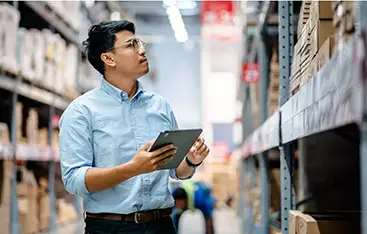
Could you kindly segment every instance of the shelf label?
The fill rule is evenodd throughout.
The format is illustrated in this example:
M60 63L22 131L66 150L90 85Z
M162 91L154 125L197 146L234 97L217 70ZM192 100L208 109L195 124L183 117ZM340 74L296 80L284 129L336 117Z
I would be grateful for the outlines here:
M242 71L242 81L246 83L258 82L260 79L259 64L257 63L246 63L248 64L243 64Z

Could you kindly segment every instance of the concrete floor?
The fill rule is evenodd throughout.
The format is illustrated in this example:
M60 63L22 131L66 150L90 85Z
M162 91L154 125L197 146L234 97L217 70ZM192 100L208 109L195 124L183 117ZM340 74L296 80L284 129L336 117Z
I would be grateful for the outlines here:
M239 219L236 215L235 210L224 207L220 209L215 211L214 218L214 226L216 234L240 234L240 223ZM180 231L179 234L204 234L200 217L197 213L192 213L187 215ZM58 227L56 232L52 233L41 233L44 234L66 234L64 233L73 234L80 234L84 233L83 230L83 224L79 222L69 224Z

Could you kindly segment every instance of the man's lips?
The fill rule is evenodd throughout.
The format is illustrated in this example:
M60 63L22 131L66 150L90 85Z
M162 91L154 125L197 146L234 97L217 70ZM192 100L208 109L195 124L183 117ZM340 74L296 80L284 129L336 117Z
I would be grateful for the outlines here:
M140 60L140 63L148 62L147 61L146 57L145 59Z

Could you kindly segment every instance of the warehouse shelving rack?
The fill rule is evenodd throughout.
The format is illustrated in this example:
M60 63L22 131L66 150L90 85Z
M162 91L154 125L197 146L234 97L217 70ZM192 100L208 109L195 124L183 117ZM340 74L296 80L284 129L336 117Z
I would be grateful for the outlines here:
M357 14L357 34L352 41L337 54L295 95L290 97L289 86L293 48L294 16L294 1L278 1L279 61L279 110L267 119L267 90L269 63L264 44L263 32L266 27L266 21L260 19L256 36L258 42L253 45L260 65L260 119L262 124L246 137L241 147L242 153L242 174L240 208L242 216L242 233L269 233L270 225L277 226L273 220L274 214L269 214L268 163L267 151L279 148L280 154L281 188L281 230L283 234L288 234L288 211L297 208L295 193L294 180L294 154L295 142L300 139L312 138L319 134L334 130L343 131L352 124L357 125L360 133L359 153L360 177L361 227L362 233L367 234L367 53L367 15L362 13L367 11L367 3L363 1L355 3ZM252 214L253 205L246 206L246 180L246 176L251 175L253 179L256 174L256 161L257 159L260 173L260 187L261 217L260 226L255 226ZM250 53L249 61L254 61L255 54ZM254 187L256 182L252 179L249 187ZM242 122L246 125L247 115ZM263 15L259 18L267 19ZM270 12L261 10L266 14Z
M4 145L0 144L0 159L11 160L14 166L13 176L11 186L11 210L10 229L12 234L18 234L20 230L18 212L18 202L16 189L17 181L16 182L17 174L17 160L43 162L47 164L48 176L48 187L50 203L49 232L54 233L56 229L56 210L55 181L56 165L59 161L58 149L52 148L53 136L53 132L55 127L54 116L63 112L71 100L53 92L23 81L22 77L5 72L0 70L0 92L4 92L8 93L11 99L10 136L10 145ZM42 106L43 112L47 112L48 138L48 147L41 147L25 144L17 144L16 127L16 104L20 98L35 106ZM59 33L67 42L77 45L80 51L80 55L78 59L82 59L81 48L81 44L79 41L79 33L46 5L46 2L38 1L29 1L21 2L16 1L8 2L20 11L20 18L26 14L34 14L38 19L42 19L47 25L48 29L55 33ZM113 2L107 2L104 7L110 12L114 11L119 7ZM91 23L96 21L90 17L92 15L84 4L81 4L81 10L85 12ZM82 219L81 210L78 211L78 219ZM32 23L27 22L27 27L33 27ZM78 209L79 202L76 198L76 208ZM42 26L36 25L36 27L44 27L44 22Z

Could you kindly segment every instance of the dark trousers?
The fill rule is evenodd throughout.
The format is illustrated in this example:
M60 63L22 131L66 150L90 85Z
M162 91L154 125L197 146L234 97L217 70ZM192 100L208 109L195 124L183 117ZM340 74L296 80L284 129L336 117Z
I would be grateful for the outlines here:
M94 218L90 217L86 217L85 221L86 225L85 230L85 234L176 234L176 230L173 224L171 217L168 217L160 220L137 224L133 222L128 222L116 221Z

